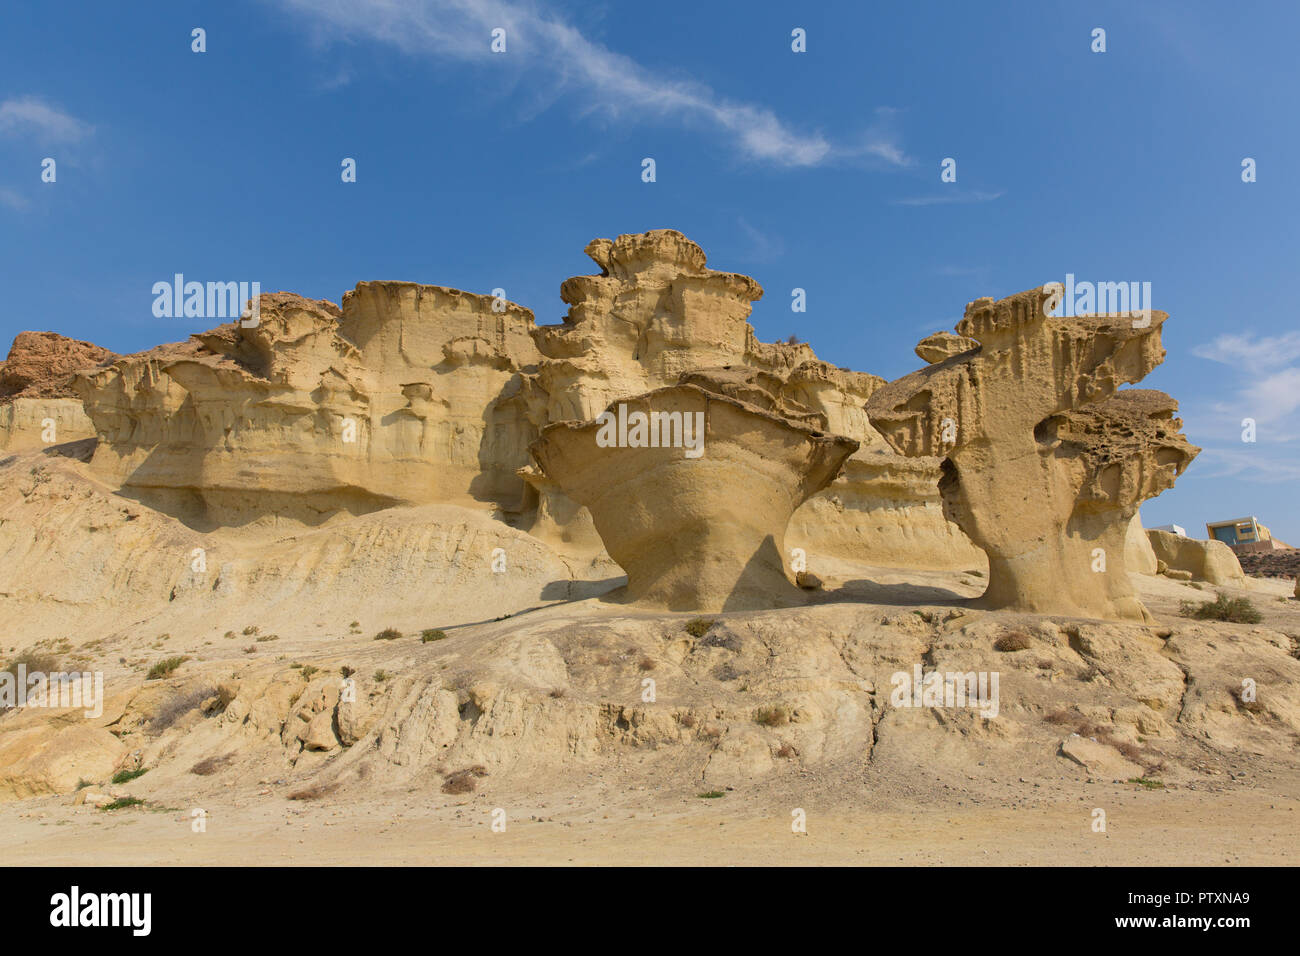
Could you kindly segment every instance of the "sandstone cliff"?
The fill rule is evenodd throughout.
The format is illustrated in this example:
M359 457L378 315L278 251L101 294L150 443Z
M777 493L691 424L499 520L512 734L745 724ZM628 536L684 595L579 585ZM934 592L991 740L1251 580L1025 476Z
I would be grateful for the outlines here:
M486 501L506 510L518 510L525 485L515 472L527 463L526 446L534 435L521 394L521 368L536 361L531 342L532 313L511 303L430 286L367 282L345 296L342 308L286 293L263 295L258 326L226 325L179 343L121 359L108 368L78 377L76 384L101 439L92 464L97 472L196 528L214 528L273 516L315 523L340 512L363 513L398 504Z
M48 446L93 437L96 432L71 384L75 372L102 365L116 358L115 354L91 343L74 340L51 332L20 332L15 338L5 362L0 362L0 449L16 450Z

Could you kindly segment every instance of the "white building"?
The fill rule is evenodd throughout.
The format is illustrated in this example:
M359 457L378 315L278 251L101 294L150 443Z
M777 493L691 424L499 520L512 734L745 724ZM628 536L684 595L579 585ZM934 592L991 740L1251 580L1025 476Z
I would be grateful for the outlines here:
M1184 528L1175 524L1167 524L1158 526L1148 530L1156 530L1163 531L1186 537L1186 532Z

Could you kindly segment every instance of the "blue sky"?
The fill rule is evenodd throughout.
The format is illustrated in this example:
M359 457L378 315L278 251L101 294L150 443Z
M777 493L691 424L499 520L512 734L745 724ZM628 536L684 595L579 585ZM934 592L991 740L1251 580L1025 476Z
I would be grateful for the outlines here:
M499 286L546 324L561 320L560 281L594 269L581 250L591 238L671 226L702 244L712 267L753 275L767 291L751 318L762 339L799 335L827 361L895 379L920 365L911 348L925 333L951 327L971 298L1009 294L1074 274L1083 281L1151 281L1155 307L1171 313L1163 335L1169 359L1144 382L1179 399L1188 437L1206 449L1175 488L1142 507L1147 525L1175 522L1202 536L1204 521L1255 513L1278 537L1300 546L1295 490L1300 482L1300 330L1292 302L1300 242L1300 128L1295 122L1300 5L1278 2L779 3L775 2L537 3L473 0L144 0L127 4L8 2L0 13L0 265L7 293L0 338L44 328L127 352L186 337L194 322L153 317L151 285L178 272L199 280L245 280L336 301L360 279L406 279L486 292ZM790 312L792 288L807 289L807 313ZM506 53L490 52L492 27L506 28ZM357 183L340 181L342 158L357 160ZM943 158L957 160L957 182L939 182ZM57 182L40 182L43 158L57 160ZM1257 442L1240 441L1244 417L1257 420ZM642 158L655 158L657 182L641 182ZM206 30L207 53L191 52L193 28ZM806 30L807 53L791 52L793 28ZM1243 158L1256 160L1257 182L1242 183ZM1091 52L1096 27L1106 30L1106 53Z

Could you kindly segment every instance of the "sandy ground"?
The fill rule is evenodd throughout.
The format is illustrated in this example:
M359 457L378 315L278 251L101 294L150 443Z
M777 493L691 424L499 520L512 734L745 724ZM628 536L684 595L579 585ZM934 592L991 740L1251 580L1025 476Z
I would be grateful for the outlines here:
M1294 866L1300 856L1300 799L1278 793L1300 793L1300 772L1267 772L1227 784L1216 780L1213 792L1183 788L1149 790L1136 785L1056 779L1006 781L1006 796L995 805L955 792L931 798L946 805L898 807L899 798L871 793L872 779L864 780L863 807L844 806L843 794L829 797L814 780L803 794L786 784L783 805L771 787L750 795L734 791L716 799L650 788L614 793L605 785L586 785L581 792L508 798L491 790L460 799L419 792L360 803L327 797L312 803L285 800L289 787L232 785L229 796L205 802L204 832L194 832L193 808L153 806L108 812L70 805L67 796L0 806L0 855L8 865L735 865L1061 865L1092 866L1243 865ZM806 833L792 831L795 808L806 811ZM1095 809L1105 810L1106 832L1094 832ZM492 830L496 810L505 810L505 830Z

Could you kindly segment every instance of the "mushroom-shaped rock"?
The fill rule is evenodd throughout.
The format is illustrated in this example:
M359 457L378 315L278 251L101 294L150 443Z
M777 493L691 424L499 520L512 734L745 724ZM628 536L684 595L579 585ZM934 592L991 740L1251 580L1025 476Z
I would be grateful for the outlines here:
M982 606L1113 619L1146 620L1150 618L1132 591L1125 569L1125 532L1139 503L1167 488L1198 451L1180 435L1175 402L1163 393L1139 390L1115 394L1121 384L1139 381L1164 358L1159 329L1167 316L1160 312L1068 317L1047 316L1048 290L1034 289L996 302L985 297L970 304L956 332L979 343L977 350L961 352L883 387L868 400L867 415L894 449L908 456L943 455L940 489L946 515L989 555L990 574Z
M736 610L801 604L805 600L785 570L783 538L791 514L806 499L829 484L858 445L856 440L821 433L733 398L693 385L665 387L615 404L593 422L560 422L546 427L531 449L540 467L573 500L587 507L609 555L628 573L627 598L672 610Z
M931 365L940 362L959 354L978 348L979 343L972 339L943 331L932 334L923 339L916 345L914 350L919 357Z
M696 385L709 391L733 398L817 431L827 431L827 416L784 395L785 379L773 373L747 366L725 366L690 371L682 374L678 383Z

